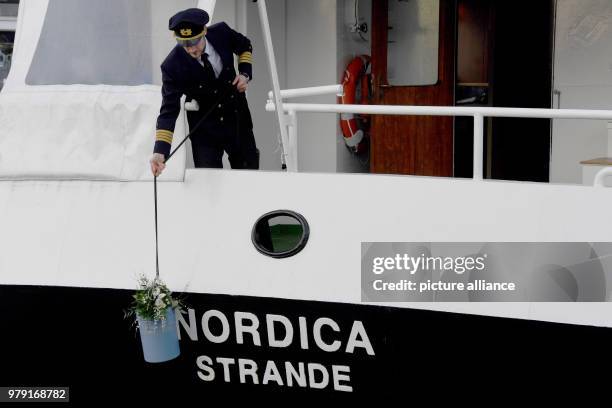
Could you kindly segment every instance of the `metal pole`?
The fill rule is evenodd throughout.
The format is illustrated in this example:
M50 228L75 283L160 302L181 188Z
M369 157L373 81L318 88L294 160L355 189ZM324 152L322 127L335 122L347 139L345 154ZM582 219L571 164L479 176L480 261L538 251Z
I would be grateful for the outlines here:
M608 168L604 168L597 173L595 177L593 185L599 188L606 187L605 179L609 176L612 176L612 167L606 167Z
M574 119L593 119L612 120L612 110L586 110L513 108L434 106L383 105L362 105L295 103L284 103L282 108L286 111L307 112L342 113L376 114L389 115L414 115L437 116L467 116L481 115L485 117L504 117ZM277 107L271 102L266 105L266 110L273 111Z
M312 87L281 90L280 93L282 98L290 98L310 96L317 96L322 95L335 94L341 96L343 92L343 85L329 85L327 86ZM274 96L274 92L270 91L268 94L268 99L272 99Z
M289 111L288 114L289 120L288 127L289 139L289 143L287 149L289 161L288 160L287 170L291 172L298 172L298 149L297 126L297 116L295 111Z
M283 108L283 102L281 96L279 79L274 52L265 0L257 0L258 5L260 20L262 27L265 46L272 81L275 105L279 108L276 110L281 136L281 146L280 146L283 163L285 163L285 148L288 144L288 132L286 123L285 112ZM293 166L290 162L289 167Z
M482 180L483 176L483 154L484 122L484 117L480 114L475 114L474 117L474 133L473 150L474 154L473 161L473 179L476 181Z

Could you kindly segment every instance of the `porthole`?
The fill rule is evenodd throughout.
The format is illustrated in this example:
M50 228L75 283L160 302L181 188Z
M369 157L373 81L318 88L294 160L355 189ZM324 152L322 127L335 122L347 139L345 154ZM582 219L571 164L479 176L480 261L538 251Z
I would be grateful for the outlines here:
M309 236L309 226L305 218L301 215L295 212L287 210L277 210L265 214L258 219L252 229L252 241L256 249L263 254L275 258L284 258L292 256L298 253L306 246Z

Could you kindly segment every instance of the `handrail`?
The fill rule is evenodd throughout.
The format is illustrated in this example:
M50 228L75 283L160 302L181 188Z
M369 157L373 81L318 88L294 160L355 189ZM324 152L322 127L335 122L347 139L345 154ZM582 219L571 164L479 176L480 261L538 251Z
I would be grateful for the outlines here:
M612 167L606 167L597 172L597 173L595 177L593 185L596 187L605 187L605 178L608 176L612 176Z
M483 166L484 117L509 117L563 119L593 119L612 120L612 110L547 109L488 107L424 106L383 105L318 104L305 103L283 103L282 109L294 115L298 112L312 112L345 114L345 113L391 115L444 116L470 116L474 118L474 141L473 180L482 180ZM603 176L612 175L612 169L604 169L596 176L596 186L603 186ZM275 111L276 107L272 100L267 100L266 111ZM304 89L298 89L295 93L305 92ZM608 173L603 170L610 170ZM326 87L318 87L314 89Z
M343 86L339 84L340 85L332 85L313 87L303 88L299 88L284 90L280 90L280 94L281 98L290 98L310 96L316 96L333 94L339 96L341 96L343 92ZM268 98L270 101L274 99L274 92L269 90L268 94Z
M557 119L603 119L612 120L612 110L589 110L567 109L541 109L519 108L469 107L439 106L417 106L395 105L359 105L337 104L284 103L283 108L287 111L295 111L329 113L348 113L394 115L441 116L471 116L478 115L494 117L550 118ZM275 111L275 106L272 102L266 105L266 111Z

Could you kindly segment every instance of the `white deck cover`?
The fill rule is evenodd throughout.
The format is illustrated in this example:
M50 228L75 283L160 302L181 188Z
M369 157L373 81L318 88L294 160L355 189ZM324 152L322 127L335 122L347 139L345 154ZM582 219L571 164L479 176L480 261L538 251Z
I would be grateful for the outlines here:
M169 17L181 9L200 5L211 11L215 1L179 0L170 2L166 0L108 0L95 2L76 0L24 0L20 2L12 68L5 86L0 94L0 179L48 179L143 180L150 179L148 160L154 143L155 125L161 102L161 76L159 66L174 44L172 34L167 28ZM183 180L186 156L183 150L172 159L162 180ZM177 121L174 140L175 145L186 135L183 115Z

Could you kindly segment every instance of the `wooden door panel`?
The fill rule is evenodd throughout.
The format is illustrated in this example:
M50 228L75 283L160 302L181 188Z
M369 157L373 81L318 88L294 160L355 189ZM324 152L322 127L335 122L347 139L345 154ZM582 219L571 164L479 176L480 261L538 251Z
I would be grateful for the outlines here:
M452 176L453 124L453 117L397 116L381 116L377 115L372 118L371 157L370 172L378 173L411 174L437 176ZM374 97L374 103L389 105L432 105L453 106L454 70L454 0L440 0L440 36L438 70L438 81L435 85L421 86L389 86L387 79L387 54L388 0L377 0L372 2L372 66Z

